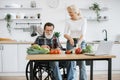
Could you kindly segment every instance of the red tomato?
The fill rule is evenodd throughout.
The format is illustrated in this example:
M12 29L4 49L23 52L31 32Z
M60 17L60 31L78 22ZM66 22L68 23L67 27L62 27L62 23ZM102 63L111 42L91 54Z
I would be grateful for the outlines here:
M76 50L75 48L75 53L78 54L79 54L83 51L82 50L81 48L77 48Z
M71 54L71 51L70 50L66 50L65 54Z
M60 54L61 52L61 50L59 49L51 49L50 52L50 54Z
M56 50L54 50L54 54L58 54L58 51Z
M54 49L50 50L50 54L54 54L54 50L52 50Z
M61 52L61 50L59 49L57 49L57 53L60 54Z

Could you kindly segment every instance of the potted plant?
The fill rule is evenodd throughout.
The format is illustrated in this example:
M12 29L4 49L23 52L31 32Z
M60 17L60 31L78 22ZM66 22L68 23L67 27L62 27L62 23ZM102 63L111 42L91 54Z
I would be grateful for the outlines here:
M54 32L54 34L58 39L60 36L60 32Z
M11 14L6 14L5 19L7 23L7 28L9 32L10 34L11 32L11 21L12 23L11 16L12 18Z
M99 21L100 18L100 11L101 11L100 7L98 3L93 3L92 6L89 7L89 9L95 11L98 23L100 20Z

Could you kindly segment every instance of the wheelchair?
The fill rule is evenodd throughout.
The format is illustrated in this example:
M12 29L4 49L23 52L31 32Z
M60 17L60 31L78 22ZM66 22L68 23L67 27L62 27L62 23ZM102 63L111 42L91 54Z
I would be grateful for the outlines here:
M52 74L53 72L50 70L48 69L50 68L49 65L49 61L38 61L40 60L32 62L34 63L33 66L33 72L34 80L45 80L49 80L50 77L51 80L55 80L55 79ZM26 70L25 72L26 78L26 80L31 80L29 79L30 77L30 62L29 60L26 66ZM62 76L63 80L66 80L67 76L66 72L66 68L62 66L60 66L60 69L63 69L63 73ZM47 76L43 79L42 74L46 72L47 74ZM65 51L66 49L67 48L63 48L61 49Z
M46 62L42 61L34 61L33 64L34 62L33 66L33 70L34 80L49 80L50 77L51 80L55 80L52 74L52 72L53 71L49 70L49 65L48 67L49 63L49 62L44 61ZM25 70L26 76L26 80L31 80L29 79L30 77L30 61L29 61L26 66L26 72ZM47 74L48 75L43 78L42 74L43 76L43 73L47 73ZM50 72L48 72L48 71L49 71Z
M52 72L53 71L49 70L49 61L34 61L33 68L33 70L34 80L49 80L50 77L50 80L55 80L54 75L53 77ZM30 61L29 61L26 66L26 80L31 80L29 79L30 77ZM90 70L91 68L90 75L91 73L90 80L93 80L93 76L92 78L93 72L93 68L92 64L93 66L93 61L86 61L86 65L90 65ZM63 80L66 80L67 77L66 68L62 66L60 66L60 69L63 69L63 73L62 76ZM43 77L43 75L42 77L43 73L47 73L47 76ZM78 60L77 65L79 65L79 61Z

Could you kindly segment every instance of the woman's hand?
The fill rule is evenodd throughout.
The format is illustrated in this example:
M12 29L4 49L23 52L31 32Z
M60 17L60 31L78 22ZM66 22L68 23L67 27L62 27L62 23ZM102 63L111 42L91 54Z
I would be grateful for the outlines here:
M80 46L82 42L80 39L78 42L78 46Z
M64 34L64 36L68 41L69 39L70 44L73 46L74 46L74 42L73 38L70 38L72 37L67 34Z
M69 40L71 45L74 46L74 40L72 38Z

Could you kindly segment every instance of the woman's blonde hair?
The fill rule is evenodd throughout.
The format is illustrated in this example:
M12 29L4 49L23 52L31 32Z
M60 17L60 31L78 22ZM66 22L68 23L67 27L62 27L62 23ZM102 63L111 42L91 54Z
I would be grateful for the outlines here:
M67 7L67 11L69 9L74 11L75 13L80 14L81 14L80 9L75 5L71 5Z
M80 12L79 8L75 5L71 5L66 8L69 9L70 9L79 14Z

